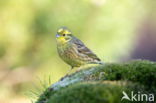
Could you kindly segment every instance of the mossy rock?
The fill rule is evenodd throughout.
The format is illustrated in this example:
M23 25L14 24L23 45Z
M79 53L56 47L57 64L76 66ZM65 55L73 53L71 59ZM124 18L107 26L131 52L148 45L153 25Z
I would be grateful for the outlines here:
M123 95L123 91L125 91L129 96L131 92L131 91L147 93L152 93L156 94L156 63L148 61L139 60L137 61L132 61L128 63L123 63L117 64L119 63L113 64L107 64L94 67L90 67L65 77L47 89L40 97L37 101L36 103L121 103L121 99ZM123 100L122 103L127 103L131 102L127 100Z

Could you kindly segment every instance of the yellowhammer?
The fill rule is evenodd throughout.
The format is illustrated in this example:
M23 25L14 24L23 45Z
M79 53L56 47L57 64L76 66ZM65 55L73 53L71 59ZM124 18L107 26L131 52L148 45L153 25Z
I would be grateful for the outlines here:
M60 27L62 28L58 29L56 36L57 46L58 53L61 59L71 66L71 68L75 67L79 67L86 64L103 64L103 63L91 50L86 47L82 41L78 39L74 36L73 36L71 32L68 28L64 27Z

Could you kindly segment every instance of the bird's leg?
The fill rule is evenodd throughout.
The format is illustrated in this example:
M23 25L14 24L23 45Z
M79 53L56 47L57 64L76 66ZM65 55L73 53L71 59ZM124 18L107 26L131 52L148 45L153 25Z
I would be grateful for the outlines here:
M71 69L69 69L65 76L65 77L68 76L68 75L74 67L72 66L71 65Z
M71 69L69 69L65 76L61 78L62 81L65 77L69 76L68 75L74 67L71 66Z
M80 71L82 68L81 66L77 68L76 72Z
M72 66L71 69L70 68L66 74L67 75L70 73L73 68Z

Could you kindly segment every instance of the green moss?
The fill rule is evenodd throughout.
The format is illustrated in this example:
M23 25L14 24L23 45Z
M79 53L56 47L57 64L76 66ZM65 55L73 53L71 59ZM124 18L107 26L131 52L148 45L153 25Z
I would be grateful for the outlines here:
M147 61L133 61L133 62L122 64L115 64L107 65L105 68L104 73L105 71L107 75L105 75L105 79L108 80L128 80L128 81L140 83L141 85L145 85L148 89L152 89L152 88L154 89L156 85L156 63Z
M70 86L71 87L64 88L60 90L54 94L53 93L50 99L47 103L119 103L121 102L122 92L123 90L127 93L129 94L131 89L132 90L135 88L130 85L128 85L132 88L127 89L126 86L123 85L111 84L108 83L108 84L98 82L96 83L84 82L86 83L77 83Z
M69 76L65 77L61 80L54 84L42 94L40 98L38 99L37 103L89 103L120 103L121 99L122 91L127 91L128 94L130 90L131 91L141 91L149 93L156 93L156 74L156 64L155 62L145 61L140 60L138 61L133 61L128 63L114 64L106 64L101 66L93 67L77 72ZM121 81L120 85L113 81ZM108 81L110 82L105 82Z

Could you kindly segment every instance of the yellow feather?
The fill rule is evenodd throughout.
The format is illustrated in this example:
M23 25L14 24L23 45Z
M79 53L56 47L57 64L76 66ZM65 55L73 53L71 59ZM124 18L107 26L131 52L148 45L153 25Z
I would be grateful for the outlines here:
M64 37L60 37L56 39L58 40L57 41L62 44L66 42L65 38Z
M58 30L59 33L63 31L62 27L61 29Z

